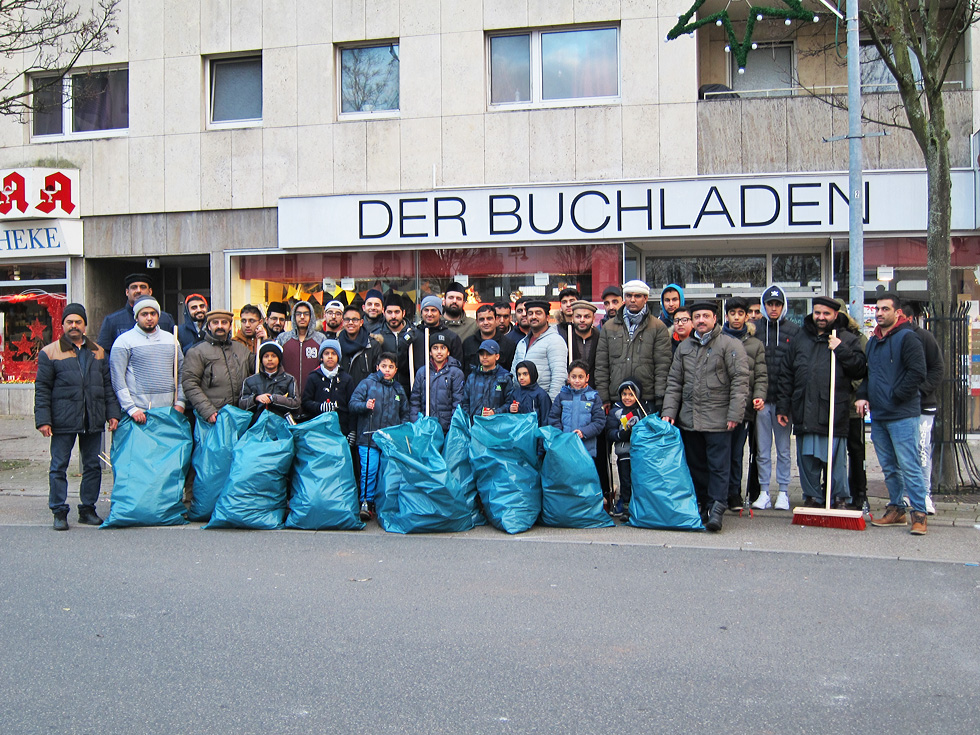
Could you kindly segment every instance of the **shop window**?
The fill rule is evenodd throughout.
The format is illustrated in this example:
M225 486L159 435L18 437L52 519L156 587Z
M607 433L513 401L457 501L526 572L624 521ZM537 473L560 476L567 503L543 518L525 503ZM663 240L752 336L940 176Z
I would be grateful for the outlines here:
M341 114L369 115L379 113L398 112L400 102L400 79L399 46L397 40L376 44L342 48L340 52L340 106Z
M113 131L125 131L128 127L129 96L128 68L105 70L90 70L74 72L60 79L49 76L39 76L32 79L35 107L32 131L33 136L70 136L91 137L95 134L104 135Z
M649 257L645 258L646 281L659 295L659 289L669 283L676 283L686 287L694 285L717 291L760 291L767 285L765 281L767 269L766 256L749 254L736 256L725 255L688 257Z
M821 254L772 254L772 281L786 288L811 288L822 289L823 285L821 267Z
M262 83L262 61L261 56L214 59L210 61L210 120L212 124L252 122L261 121L263 108Z
M490 79L490 104L495 105L511 105L546 104L560 101L577 100L615 99L620 95L619 29L615 27L566 30L549 30L493 35L489 37Z
M795 83L794 59L795 55L792 43L758 44L758 49L751 52L743 73L739 74L735 55L731 54L731 71L732 87L740 97L759 97L782 96L792 94Z
M31 293L10 294L6 292L9 287L0 282L0 319L0 383L33 382L36 376L38 356L42 348L62 335L62 315L66 302L65 294Z

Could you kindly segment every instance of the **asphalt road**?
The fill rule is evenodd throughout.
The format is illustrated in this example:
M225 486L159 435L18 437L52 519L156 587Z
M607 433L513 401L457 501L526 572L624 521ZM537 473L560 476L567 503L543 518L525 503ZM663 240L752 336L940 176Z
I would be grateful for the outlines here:
M976 733L978 717L980 567L959 562L695 548L701 539L732 543L738 534L735 520L721 536L686 535L690 547L664 546L657 533L615 528L610 536L537 532L514 539L488 529L458 537L401 537L374 530L356 533L202 531L197 527L103 531L82 526L58 535L41 524L0 525L0 631L2 635L0 722L1 733L534 733ZM866 534L805 529L831 547ZM878 537L913 542L907 534L887 528ZM976 547L976 529L941 529L942 534L966 534ZM924 538L942 544L938 533Z

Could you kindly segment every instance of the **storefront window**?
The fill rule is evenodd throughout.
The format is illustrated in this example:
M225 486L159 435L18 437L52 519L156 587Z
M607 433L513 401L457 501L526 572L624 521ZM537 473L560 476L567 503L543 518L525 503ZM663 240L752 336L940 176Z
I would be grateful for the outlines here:
M822 288L821 254L772 254L772 281L785 287Z
M10 285L0 284L0 320L0 382L33 382L36 376L38 354L43 347L62 335L62 315L66 300L65 295L34 292L15 294L5 293L10 289Z
M669 283L677 283L687 286L693 284L712 287L716 289L761 290L767 285L765 281L767 264L765 255L748 255L734 256L727 255L686 257L649 257L645 258L646 281L654 291Z

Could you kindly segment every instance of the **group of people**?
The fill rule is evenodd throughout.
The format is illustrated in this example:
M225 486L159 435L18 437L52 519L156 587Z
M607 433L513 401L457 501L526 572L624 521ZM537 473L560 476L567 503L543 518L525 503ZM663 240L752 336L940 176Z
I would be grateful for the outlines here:
M428 414L447 430L458 406L470 417L510 413L533 413L539 423L577 434L594 461L610 514L628 520L631 496L630 437L636 422L653 413L679 427L704 524L711 531L721 531L724 512L747 504L770 508L771 448L776 447L776 508L789 510L790 432L795 433L804 506L823 506L828 454L834 507L864 507L863 413L872 408L872 433L891 496L887 512L877 525L906 525L906 495L911 503L912 533L925 533L928 496L926 417L932 414L943 365L931 334L912 326L895 296L882 296L877 303L878 328L867 344L838 301L819 295L801 327L786 319L786 295L774 285L759 300L729 298L720 312L713 300L686 304L682 287L672 283L661 292L659 310L649 303L651 288L639 279L607 287L601 295L606 315L596 324L597 306L570 286L558 294L559 308L552 321L550 302L534 297L478 306L474 318L465 315L465 287L452 282L443 296L427 295L418 306L419 324L409 323L412 305L401 294L371 290L351 305L335 299L325 304L321 323L310 301L242 306L238 331L233 333L234 312L210 308L204 295L187 296L179 330L154 297L149 276L136 273L125 278L126 306L105 318L96 343L86 336L87 315L80 303L64 309L64 336L41 351L36 384L35 425L51 439L50 504L56 530L67 530L67 463L77 436L82 458L79 523L101 524L95 506L102 478L98 456L103 428L115 429L123 414L142 424L151 408L172 406L194 420L214 423L222 406L277 413L295 422L333 411L351 447L359 488L362 520L372 519L381 458L374 433ZM742 494L743 456L749 443L747 494ZM832 395L836 412L830 444L829 408ZM618 496L613 489L612 457L619 477ZM838 387L831 393L831 366Z

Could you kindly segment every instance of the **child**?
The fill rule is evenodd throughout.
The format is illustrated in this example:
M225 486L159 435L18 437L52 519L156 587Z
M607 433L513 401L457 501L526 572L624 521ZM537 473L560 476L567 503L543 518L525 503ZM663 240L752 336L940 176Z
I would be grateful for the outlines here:
M349 402L354 389L353 381L348 374L340 370L339 364L342 352L339 342L335 339L327 339L319 347L321 366L309 375L302 396L302 407L305 415L311 417L327 412L337 412L341 432L345 437L349 432Z
M292 412L300 408L300 401L296 388L296 382L293 376L285 372L281 365L282 349L277 343L269 341L262 344L259 349L260 371L245 380L241 397L239 401L239 408L256 412L260 407L264 407L284 417L292 418Z
M360 518L366 521L375 517L375 495L378 478L378 469L381 456L372 436L377 430L405 423L409 420L409 401L403 387L395 379L397 372L397 356L393 353L385 352L380 355L376 371L359 383L352 394L349 404L350 411L357 415L356 443L360 460L361 498Z
M462 405L469 416L474 417L478 415L491 416L498 412L508 412L513 401L513 383L510 373L497 364L500 354L499 344L494 339L487 339L481 343L479 351L480 368L471 372L466 379L464 394Z
M585 361L575 360L569 364L567 382L553 402L549 416L549 425L560 429L564 432L574 432L581 438L586 449L595 462L597 474L599 472L598 465L600 461L608 463L608 458L597 456L596 437L605 429L606 417L597 391L589 386L589 367ZM607 510L613 510L610 503Z
M448 431L455 408L463 401L465 380L459 361L450 356L448 338L443 332L431 334L429 378L428 386L430 414L438 420L444 432ZM421 415L425 415L427 382L426 375L426 367L422 366L417 370L410 400L410 414L413 421L417 421Z
M609 412L606 423L607 438L614 443L620 484L619 496L613 515L622 518L625 523L629 518L629 505L632 493L631 478L630 443L632 427L642 418L655 410L651 404L642 403L641 390L638 384L632 381L624 381L619 387L620 400L613 405Z
M530 361L523 361L515 367L518 385L514 390L513 401L509 409L511 413L537 413L539 427L547 425L552 403L551 398L544 389L537 385L538 373L536 365Z

